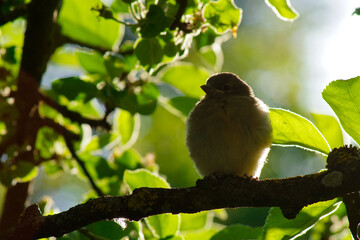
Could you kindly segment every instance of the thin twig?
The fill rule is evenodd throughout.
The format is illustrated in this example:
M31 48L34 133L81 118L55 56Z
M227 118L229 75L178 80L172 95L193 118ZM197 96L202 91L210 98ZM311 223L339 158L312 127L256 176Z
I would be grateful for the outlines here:
M61 105L56 102L49 97L43 94L44 93L39 93L39 98L45 103L56 110L63 115L63 116L68 118L75 122L82 124L84 124L82 123L88 124L93 127L102 127L107 130L111 130L111 126L106 120L106 116L102 119L98 120L90 119L84 117L80 114L78 112L72 111Z
M106 53L108 51L112 51L112 49L109 49L98 46L92 45L91 44L76 40L70 37L63 35L61 37L62 46L64 44L74 44L85 48L92 49L102 54Z
M89 181L93 189L94 189L98 196L102 196L104 195L102 191L95 183L95 182L90 174L87 169L84 162L80 159L75 150L73 146L73 141L80 140L80 136L68 130L64 127L62 125L58 124L51 119L47 118L39 118L39 125L42 126L47 126L53 129L64 137L65 141L66 144L71 154L85 174Z
M43 126L47 126L51 128L61 135L65 138L71 139L71 141L74 140L79 140L81 139L80 136L70 131L63 126L53 121L52 119L48 118L39 118L39 123L40 127Z
M79 165L88 179L92 187L99 197L100 196L104 196L104 194L102 191L96 184L86 167L84 162L80 159L75 150L72 142L70 137L64 136L65 137L65 141L68 148L73 157Z
M179 6L178 10L175 16L175 18L170 27L170 30L173 30L180 25L180 22L182 17L186 10L187 4L187 0L176 0L176 1L179 5Z

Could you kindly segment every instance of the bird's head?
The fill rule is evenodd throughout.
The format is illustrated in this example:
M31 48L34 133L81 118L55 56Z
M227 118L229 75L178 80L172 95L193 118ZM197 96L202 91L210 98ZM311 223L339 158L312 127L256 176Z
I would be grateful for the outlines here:
M219 96L249 96L247 97L253 96L253 92L250 86L236 75L232 73L228 73L224 72L226 73L221 73L215 74L209 77L205 85L202 85L201 87L208 97Z

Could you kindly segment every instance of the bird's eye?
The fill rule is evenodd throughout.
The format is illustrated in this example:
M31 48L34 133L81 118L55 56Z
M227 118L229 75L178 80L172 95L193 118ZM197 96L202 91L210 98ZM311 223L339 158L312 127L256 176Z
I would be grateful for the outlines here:
M228 84L224 85L223 91L224 90L226 92L228 92L231 88L232 87Z

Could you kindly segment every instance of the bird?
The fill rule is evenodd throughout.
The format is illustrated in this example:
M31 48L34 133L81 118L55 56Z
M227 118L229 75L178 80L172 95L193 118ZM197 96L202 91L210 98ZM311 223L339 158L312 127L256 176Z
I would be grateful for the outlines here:
M263 101L255 97L252 88L244 81L234 74L229 72L222 72L210 76L201 88L205 92L205 96L198 102L189 114L186 125L186 144L188 148L190 157L193 161L198 172L201 176L218 175L229 175L244 176L256 178L259 177L272 143L272 129L269 114L269 108Z

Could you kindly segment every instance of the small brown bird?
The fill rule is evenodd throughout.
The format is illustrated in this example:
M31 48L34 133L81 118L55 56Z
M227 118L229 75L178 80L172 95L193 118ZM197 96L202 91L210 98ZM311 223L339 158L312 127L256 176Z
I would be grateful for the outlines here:
M262 168L264 164L272 142L272 129L269 117L269 109L261 100L255 97L250 86L233 73L219 73L211 76L207 81L206 85L200 86L206 94L196 105L188 117L187 126L187 137L186 142L191 156L200 174L204 176L212 174L228 174L242 176L246 175L248 176L259 177Z

